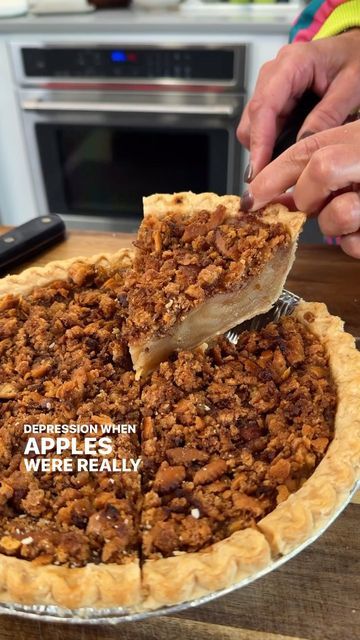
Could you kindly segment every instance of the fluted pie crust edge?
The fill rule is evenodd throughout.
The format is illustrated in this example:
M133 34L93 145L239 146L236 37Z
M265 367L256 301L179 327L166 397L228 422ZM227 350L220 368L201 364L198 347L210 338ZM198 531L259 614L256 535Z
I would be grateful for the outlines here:
M136 611L146 610L187 601L226 588L267 568L273 560L303 544L331 522L341 506L346 503L360 473L360 354L355 347L354 338L343 331L343 322L338 318L330 315L324 304L300 301L294 313L324 344L329 356L330 368L337 387L338 403L335 424L335 436L323 460L303 486L258 523L257 528L238 531L204 551L193 553L180 553L174 557L146 561L141 569L138 560L125 565L107 564L89 564L82 568L69 568L55 565L37 566L25 560L0 555L0 602L23 604L53 604L70 609L119 607ZM42 286L58 279L66 279L70 268L74 263L130 265L133 253L126 249L113 254L100 254L91 258L78 258L50 263L46 266L30 268L19 275L8 276L0 281L0 296L10 293L27 295L35 286Z

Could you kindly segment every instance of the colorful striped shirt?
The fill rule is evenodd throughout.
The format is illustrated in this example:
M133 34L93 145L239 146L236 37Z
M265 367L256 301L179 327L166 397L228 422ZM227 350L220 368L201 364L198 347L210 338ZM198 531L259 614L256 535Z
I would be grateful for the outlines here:
M290 42L304 42L334 36L346 30L356 27L360 27L360 0L312 0L296 20L290 32ZM327 244L339 244L341 238L325 236L325 240Z
M296 20L290 32L290 42L303 42L311 40L329 37L351 28L360 27L360 0L312 0Z

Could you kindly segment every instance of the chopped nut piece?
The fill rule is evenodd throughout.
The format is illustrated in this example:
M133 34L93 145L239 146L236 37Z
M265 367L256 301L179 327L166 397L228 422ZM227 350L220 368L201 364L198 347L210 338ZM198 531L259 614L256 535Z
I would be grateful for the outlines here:
M161 251L162 250L162 246L161 233L160 229L156 229L153 233L153 237L155 250L157 253Z
M7 555L13 555L17 552L21 545L20 541L9 536L3 536L0 540L0 550L1 552L6 554Z
M202 484L206 484L212 482L223 475L227 469L226 461L219 459L211 462L205 466L195 473L194 480L194 485Z
M10 399L15 398L17 394L17 391L16 386L10 383L0 383L0 399Z
M285 482L289 475L291 470L291 466L289 461L284 459L280 459L274 463L270 466L269 473L270 477L276 480L281 483Z
M154 434L153 421L151 417L148 416L144 418L143 425L143 437L145 441L154 437Z
M222 267L211 264L201 270L198 276L198 284L201 286L209 286L214 284L219 278L222 272Z
M167 492L174 489L181 484L185 477L185 468L182 466L162 466L157 473L155 478L154 485L154 489L160 492Z
M199 450L195 448L178 447L176 448L166 450L166 455L171 465L185 465L189 464L193 462L202 462L207 461L209 456L206 452Z

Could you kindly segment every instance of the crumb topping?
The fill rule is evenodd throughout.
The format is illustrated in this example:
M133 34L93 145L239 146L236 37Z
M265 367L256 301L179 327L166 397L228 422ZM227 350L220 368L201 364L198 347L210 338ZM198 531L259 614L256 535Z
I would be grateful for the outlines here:
M153 558L172 555L177 551L191 552L201 550L241 529L251 527L301 486L312 473L324 455L332 438L336 396L324 350L318 340L296 319L285 317L278 323L271 323L260 331L243 333L236 347L224 338L220 339L205 352L181 352L170 361L160 365L142 391L142 411L144 415L142 432L143 478L145 493L141 519L144 557Z
M126 273L119 264L108 268L78 264L71 268L68 281L56 281L24 297L9 295L0 300L0 553L42 564L82 566L89 562L126 564L138 556L147 559L200 550L244 527L256 527L256 522L303 484L325 454L333 433L336 396L324 349L318 340L294 318L285 318L257 332L243 332L236 347L222 337L205 351L180 352L158 367L147 381L136 382L131 367L124 327L128 312ZM50 473L28 472L23 465L24 423L104 424L123 422L142 424L135 434L113 436L113 455L116 459L142 456L141 473ZM269 246L271 232L259 226L259 235L267 237L264 248ZM201 283L209 279L203 272L211 265L202 265L198 273ZM212 222L204 215L198 222L208 230ZM236 242L242 243L240 229L233 225ZM181 230L191 243L191 228ZM283 237L279 231L271 237L277 242ZM83 435L75 435L80 446Z
M160 220L148 215L141 224L135 245L137 250L134 265L130 271L127 280L129 311L125 334L131 345L146 336L162 336L178 321L202 303L208 297L243 287L249 278L257 275L279 247L288 245L291 237L283 224L265 222L259 214L240 214L234 217L229 217L224 206L220 205L214 212L202 211L191 218L170 214Z
M121 333L125 316L124 293L124 271L119 264L109 268L78 263L70 269L68 281L58 281L34 290L30 296L22 297L9 295L0 300L0 398L5 398L0 404L0 552L44 564L52 563L80 566L90 562L128 562L137 555L139 510L140 506L140 479L137 473L80 472L74 473L26 472L23 461L25 444L29 436L24 434L24 424L86 424L139 423L138 408L139 388L135 381L127 346ZM119 459L139 456L138 436L133 434L112 435L113 450L112 457ZM79 448L84 438L83 434L75 434Z

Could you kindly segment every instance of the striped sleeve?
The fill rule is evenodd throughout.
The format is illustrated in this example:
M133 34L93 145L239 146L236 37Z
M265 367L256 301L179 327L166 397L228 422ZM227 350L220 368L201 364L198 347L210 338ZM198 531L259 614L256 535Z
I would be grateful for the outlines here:
M360 27L360 0L351 0L342 4L341 4L334 9L317 33L314 39L318 39L333 36L346 30L356 27Z
M290 42L305 42L310 40L323 38L335 35L347 29L360 26L360 0L312 0L296 21L291 30L290 37Z
M334 36L346 30L353 28L360 27L360 0L312 0L295 22L290 33L290 42L305 42ZM340 237L335 237L325 236L325 242L331 245L336 244L340 244Z

